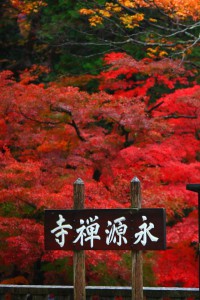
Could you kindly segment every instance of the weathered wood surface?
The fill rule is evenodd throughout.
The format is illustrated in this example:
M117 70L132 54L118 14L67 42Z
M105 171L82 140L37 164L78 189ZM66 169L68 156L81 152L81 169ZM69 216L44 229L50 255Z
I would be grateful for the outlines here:
M76 300L85 300L86 298L85 285L85 254L84 250L79 250L81 251L74 251L73 260L73 267L74 287L74 295L73 299ZM74 183L74 209L84 209L84 205L85 195L84 196L85 191L84 187L84 183L79 177Z
M27 286L23 285L0 285L0 300L6 300L6 295L10 294L12 300L26 300L30 299L35 300L45 300L50 299L49 295L54 295L55 300L74 299L73 292L73 286L37 286L31 285ZM174 287L170 288L158 287L144 287L143 290L145 300L151 300L155 299L164 300L167 298L169 300L182 299L186 300L190 297L195 300L199 300L199 288L178 288ZM86 299L108 299L115 299L115 297L120 296L124 299L131 299L131 295L132 287L120 287L98 286L86 286Z
M142 255L142 251L135 251L133 250L131 254L132 258L132 300L142 300L143 298L143 266ZM131 194L131 208L141 208L141 185L139 179L135 176L131 182L130 192Z

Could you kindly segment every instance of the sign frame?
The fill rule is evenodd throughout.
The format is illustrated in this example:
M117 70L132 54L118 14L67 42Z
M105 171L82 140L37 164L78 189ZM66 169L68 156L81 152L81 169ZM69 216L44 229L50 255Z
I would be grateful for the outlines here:
M70 250L74 251L85 250L166 250L166 216L165 209L161 208L129 208L125 209L98 209L66 210L45 210L45 250ZM156 237L154 241L150 239L152 238Z

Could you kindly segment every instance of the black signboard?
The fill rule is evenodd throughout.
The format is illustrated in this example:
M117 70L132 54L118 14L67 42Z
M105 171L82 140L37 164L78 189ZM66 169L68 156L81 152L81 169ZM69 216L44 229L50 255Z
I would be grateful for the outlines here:
M72 210L45 210L45 250L117 250L160 250L166 248L166 219L165 210L159 208L153 209L150 208L146 209L94 209Z

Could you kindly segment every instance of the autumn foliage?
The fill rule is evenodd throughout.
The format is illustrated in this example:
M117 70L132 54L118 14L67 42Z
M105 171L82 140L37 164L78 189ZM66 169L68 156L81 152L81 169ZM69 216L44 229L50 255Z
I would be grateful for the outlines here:
M103 23L106 18L116 17L117 16L125 27L133 29L140 26L140 22L142 22L145 18L145 9L156 11L158 8L163 18L164 13L173 20L177 19L185 20L183 19L191 18L195 20L199 20L199 5L198 1L184 1L176 0L172 1L168 0L158 0L148 1L138 0L134 1L130 0L121 0L114 2L116 1L105 2L99 9L97 0L93 9L89 8L82 8L80 11L81 14L89 15L89 21L92 26ZM158 22L158 18L149 18L149 21L154 23ZM143 7L143 14L137 11Z
M35 67L24 72L19 80L15 80L11 71L3 71L0 75L0 88L1 92L0 113L0 233L1 243L0 250L1 280L17 275L26 276L31 283L67 284L71 282L72 253L61 251L45 251L43 244L43 214L45 208L56 208L69 209L73 207L73 183L79 176L84 180L86 188L86 208L125 208L130 206L130 180L136 175L142 183L143 207L166 207L168 231L167 251L144 253L146 284L169 286L198 286L197 267L198 263L197 250L197 196L186 190L186 183L198 183L200 176L200 87L195 81L195 70L188 70L178 61L145 59L138 61L123 53L109 53L104 59L106 70L98 75L99 91L90 94L75 87L68 85L67 80L46 85L34 83L38 74ZM129 253L115 252L87 251L87 283L120 284L129 284L130 276L130 260ZM46 68L39 71L46 72Z
M100 1L96 0L91 3L87 1L84 3L79 11L81 16L85 17L92 29L103 29L108 33L104 39L104 43L112 47L125 47L130 52L133 45L133 56L137 48L143 46L145 55L151 58L176 57L180 57L184 60L191 55L197 45L199 45L199 39L197 33L197 29L200 16L199 13L199 1L161 0L153 0L149 1L139 0ZM101 43L101 37L98 42Z

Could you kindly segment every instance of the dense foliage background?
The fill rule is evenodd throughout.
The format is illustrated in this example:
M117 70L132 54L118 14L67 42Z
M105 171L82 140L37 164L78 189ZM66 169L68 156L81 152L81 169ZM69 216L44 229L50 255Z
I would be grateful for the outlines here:
M2 38L1 44L0 103L0 239L0 283L72 284L72 253L61 251L45 251L43 243L43 217L45 208L73 208L73 183L79 176L84 180L86 188L86 208L113 208L130 206L130 181L136 175L142 183L143 207L165 207L167 214L167 251L144 252L144 285L153 285L198 287L197 200L196 194L186 191L186 183L200 183L200 102L198 32L199 25L198 4L190 1L189 10L187 0L182 7L178 0L173 3L166 1L109 1L27 1L8 0L0 2L2 14L0 31ZM125 251L96 252L86 251L87 284L130 285L130 253Z

